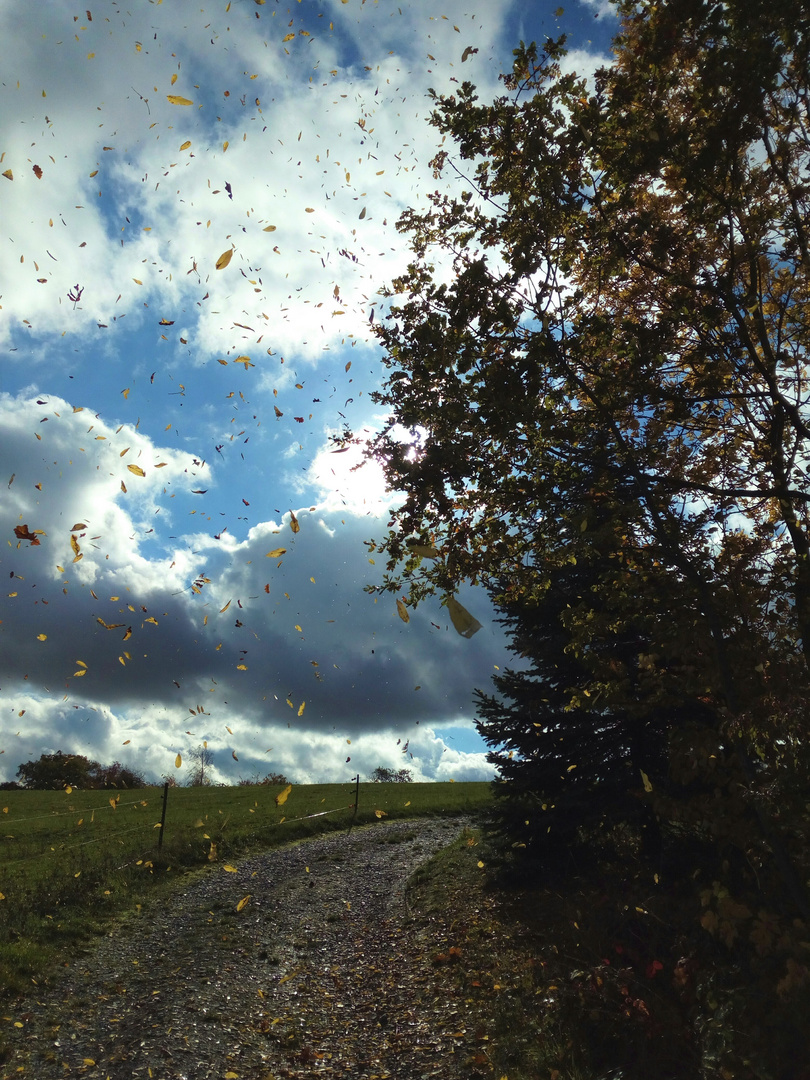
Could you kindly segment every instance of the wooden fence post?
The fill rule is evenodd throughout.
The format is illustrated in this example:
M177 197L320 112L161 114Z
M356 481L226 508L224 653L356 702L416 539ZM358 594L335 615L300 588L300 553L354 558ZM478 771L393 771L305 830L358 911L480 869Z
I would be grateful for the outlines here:
M169 785L168 780L164 784L163 797L162 812L158 842L158 850L162 848L165 825L166 814Z
M359 792L360 776L358 771L355 778L356 783L355 790L355 798L353 814L349 829L349 833L351 832L357 816L359 801Z

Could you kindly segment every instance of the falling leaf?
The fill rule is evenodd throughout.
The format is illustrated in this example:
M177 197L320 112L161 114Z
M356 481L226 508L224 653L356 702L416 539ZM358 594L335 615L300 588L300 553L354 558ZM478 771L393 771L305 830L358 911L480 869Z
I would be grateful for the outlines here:
M388 816L386 812L378 809L374 811L375 815L379 820L383 817Z
M236 867L229 864L223 864L223 870L233 873L239 872Z
M277 227L274 225L269 225L262 230L266 232L271 232L276 231Z
M37 179L41 179L43 174L42 168L38 165L33 165L33 172Z
M127 469L136 476L145 477L145 471L139 466L135 464L127 464Z
M179 149L182 151L187 149L192 145L190 140L188 140L181 144L181 145Z
M299 717L303 715L305 708L306 702L302 702L300 706L299 707L297 714Z
M19 526L14 526L14 532L18 539L24 540L28 540L32 546L39 546L40 542L37 535L45 535L44 531L36 529L30 532L27 523Z
M221 254L216 263L216 269L219 270L226 268L229 264L232 258L233 252L233 248L231 248Z
M274 549L266 554L266 557L275 558L282 556L286 553L286 549L282 547Z
M179 752L176 756L175 763L175 767L179 769L182 765L182 757L180 753Z
M449 597L447 601L448 611L452 622L455 628L460 635L468 639L472 637L481 627L480 622L476 619L453 597Z
M293 533L296 534L300 531L300 527L298 521L294 512L290 511L290 526Z
M246 906L251 898L252 894L248 894L239 901L236 906L236 911L241 912Z
M410 617L405 604L401 599L397 599L396 604L398 613L400 618L406 623L410 622Z
M189 106L193 105L193 101L184 97L177 95L167 95L168 102L175 105Z
M648 775L642 770L640 770L643 785L645 792L649 793L653 791L653 786L650 781Z
M277 806L281 806L286 802L288 797L292 790L292 785L288 784L275 798L275 802Z
M13 180L13 173L11 169L6 169L8 170L3 171L2 175L9 180Z
M46 641L47 639L47 635L43 633L41 633L37 635L37 640L42 641Z

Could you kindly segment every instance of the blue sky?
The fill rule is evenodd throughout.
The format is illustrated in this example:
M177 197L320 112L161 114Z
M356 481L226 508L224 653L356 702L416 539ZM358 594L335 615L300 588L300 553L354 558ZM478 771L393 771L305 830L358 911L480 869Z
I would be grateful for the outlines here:
M224 2L203 7L138 1L129 12L111 1L81 9L59 2L0 10L6 60L0 94L0 222L5 250L0 271L0 489L5 591L0 611L0 779L12 779L20 762L55 749L133 764L153 780L174 770L176 755L207 739L223 781L280 769L296 782L338 781L381 765L412 768L416 779L486 779L492 775L473 725L472 690L509 661L504 639L481 590L464 589L459 597L483 625L469 641L457 635L438 599L399 619L394 598L373 599L363 589L382 577L366 542L383 536L394 496L384 491L380 475L353 451L336 455L328 437L345 426L371 434L384 421L369 398L383 373L369 318L384 314L378 293L407 263L407 246L394 223L438 185L428 165L437 147L426 89L450 93L456 81L472 80L483 98L495 95L516 43L569 33L569 65L586 76L607 60L615 23L606 7L488 0L487 4ZM24 525L41 532L36 546L13 532Z

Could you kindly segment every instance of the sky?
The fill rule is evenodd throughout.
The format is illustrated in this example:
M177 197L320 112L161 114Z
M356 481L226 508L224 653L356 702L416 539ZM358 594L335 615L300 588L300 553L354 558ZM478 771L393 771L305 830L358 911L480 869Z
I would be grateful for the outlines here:
M568 34L567 66L587 77L608 61L615 20L604 0L565 4L503 0L418 2L236 0L191 4L49 0L46 4L0 6L4 59L0 89L0 516L4 538L0 551L0 780L12 780L21 763L59 750L132 766L152 782L186 774L176 761L205 740L214 756L212 779L229 783L281 771L294 783L341 782L380 766L410 769L415 780L488 780L494 775L474 725L473 689L490 690L489 676L511 662L506 641L484 591L467 586L456 597L482 625L471 638L457 633L438 597L400 617L395 597L365 592L383 577L370 543L383 538L396 497L357 447L338 454L330 438L345 427L369 437L386 421L370 398L385 369L371 326L386 313L380 292L408 263L407 238L395 230L398 217L438 188L457 195L463 185L454 174L436 180L429 165L442 137L428 124L431 87L444 94L469 79L484 100L497 96L517 43Z

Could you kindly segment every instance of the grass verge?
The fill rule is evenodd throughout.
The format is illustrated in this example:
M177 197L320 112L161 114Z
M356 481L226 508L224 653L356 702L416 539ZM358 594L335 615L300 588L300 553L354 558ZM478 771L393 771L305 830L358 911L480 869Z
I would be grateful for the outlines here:
M469 1078L523 1080L723 1080L810 1080L810 1053L805 1032L810 982L784 947L791 928L774 924L771 943L765 941L764 915L748 917L739 907L740 934L732 936L734 910L725 902L725 941L707 930L711 888L695 890L694 874L660 883L628 845L600 849L593 865L564 876L521 880L513 865L508 873L481 833L475 832L434 856L409 881L409 905L443 984L435 992L466 1004L468 1032L476 1033L466 1048L465 1070ZM748 960L743 934L750 921L757 943L754 963Z

